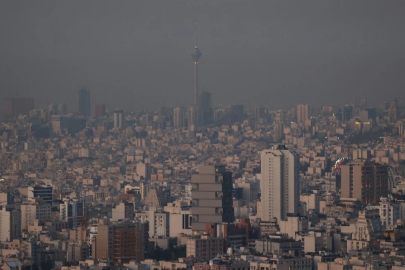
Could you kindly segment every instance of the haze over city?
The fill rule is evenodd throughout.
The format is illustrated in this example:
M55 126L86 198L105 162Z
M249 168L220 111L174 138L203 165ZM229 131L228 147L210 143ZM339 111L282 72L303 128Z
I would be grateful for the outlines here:
M193 67L190 57L194 44L194 23L198 23L199 47L203 55L200 62L200 86L213 94L214 103L244 103L249 106L262 105L288 108L300 103L341 105L350 101L347 97L360 98L367 95L370 105L382 100L389 101L396 97L402 100L404 96L405 78L402 73L405 68L404 6L402 1L362 1L137 1L125 1L118 4L111 1L1 1L0 6L0 97L26 96L35 97L37 106L65 102L69 105L69 111L77 110L76 93L82 87L91 89L93 99L92 106L100 102L112 109L117 107L129 110L156 109L162 106L187 106L193 103Z
M405 270L405 42L405 1L224 1L39 1L0 1L0 270Z

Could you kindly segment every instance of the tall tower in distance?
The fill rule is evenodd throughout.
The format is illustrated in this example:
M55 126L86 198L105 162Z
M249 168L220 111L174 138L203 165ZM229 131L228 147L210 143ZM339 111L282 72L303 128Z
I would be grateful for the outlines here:
M90 115L90 110L91 106L90 101L90 91L84 88L79 91L79 113L84 116L87 117L91 116Z
M195 95L194 100L194 104L198 109L199 105L199 101L198 82L198 62L202 54L199 50L197 44L197 22L195 25L195 47L192 57L194 64L195 69L194 76L194 93Z

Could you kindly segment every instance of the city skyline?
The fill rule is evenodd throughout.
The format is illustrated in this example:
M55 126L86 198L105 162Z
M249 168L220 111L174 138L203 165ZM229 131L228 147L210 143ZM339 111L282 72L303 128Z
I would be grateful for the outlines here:
M404 69L403 55L404 37L396 34L405 20L399 13L398 2L391 2L389 6L376 1L358 2L353 5L350 1L318 6L310 1L303 3L260 3L254 6L243 2L232 5L225 1L219 1L214 4L202 4L192 2L186 7L171 3L160 3L175 14L177 9L185 12L162 20L161 11L133 16L123 10L131 10L132 3L125 7L108 4L104 6L83 3L83 9L72 17L70 13L75 7L65 3L45 4L43 10L31 5L18 6L11 2L2 3L3 11L9 10L24 18L8 29L0 29L4 38L0 46L1 65L0 99L14 95L35 97L39 107L52 103L67 103L70 111L76 111L73 93L84 86L94 94L92 112L95 104L106 104L108 108L122 108L126 110L146 109L152 106L161 107L190 106L193 102L193 69L189 60L189 50L194 39L193 23L198 22L204 56L200 70L200 88L212 92L214 103L244 103L250 106L267 104L291 107L299 103L340 105L346 102L348 93L357 99L368 95L371 105L383 99L392 100L395 96L400 100L404 99L405 80L397 72ZM5 12L0 18L3 25L9 25L17 16L10 16L11 12ZM123 14L114 21L101 19L111 11ZM152 4L143 3L137 10L152 10ZM238 19L242 10L246 11L247 21ZM380 23L375 17L375 10L385 19ZM83 20L88 17L94 18L95 26ZM47 11L51 16L47 19L40 20ZM41 43L36 37L27 42L29 35L41 38ZM304 15L299 10L312 14L311 18ZM317 13L311 11L315 6L319 9ZM22 34L18 37L14 36L15 31ZM282 11L286 17L277 16ZM353 22L349 26L342 21ZM291 34L292 29L296 29L296 34ZM109 30L114 30L114 35L110 34Z

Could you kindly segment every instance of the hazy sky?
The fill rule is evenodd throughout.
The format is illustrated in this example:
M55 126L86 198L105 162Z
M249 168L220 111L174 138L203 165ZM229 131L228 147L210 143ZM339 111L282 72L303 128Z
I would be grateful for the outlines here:
M86 87L92 91L92 104L105 103L110 110L117 107L132 110L182 105L187 106L193 102L193 64L190 56L194 46L194 22L198 23L198 45L203 54L200 60L200 87L212 92L215 103L243 102L249 104L293 106L301 102L313 104L340 104L356 98L366 98L373 103L395 98L405 99L405 0L361 0L307 1L303 0L229 1L147 1L94 1L23 1L0 1L0 98L17 95L35 97L37 107L53 103L67 102L70 111L77 110L79 88Z

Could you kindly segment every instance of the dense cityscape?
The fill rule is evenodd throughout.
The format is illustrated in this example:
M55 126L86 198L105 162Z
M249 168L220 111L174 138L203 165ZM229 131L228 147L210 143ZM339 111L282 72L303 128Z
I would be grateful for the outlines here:
M289 109L280 109L270 105L250 107L244 104L221 104L215 100L215 95L201 87L199 69L201 54L197 42L197 27L195 27L194 46L190 59L193 99L191 106L152 108L140 111L110 108L105 104L92 104L93 94L90 88L75 89L78 110L68 108L67 103L51 104L46 108L37 107L35 97L16 95L2 99L2 119L0 123L0 267L5 270L86 270L177 270L405 270L405 104L400 98L389 97L376 106L369 105L366 98L355 100L348 96L346 106L301 103Z

